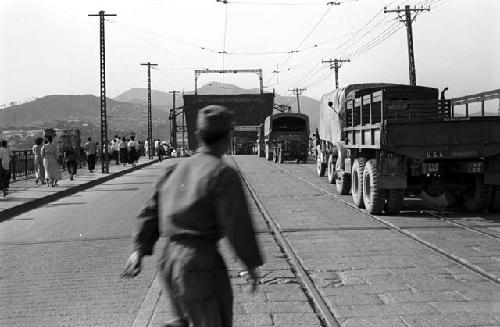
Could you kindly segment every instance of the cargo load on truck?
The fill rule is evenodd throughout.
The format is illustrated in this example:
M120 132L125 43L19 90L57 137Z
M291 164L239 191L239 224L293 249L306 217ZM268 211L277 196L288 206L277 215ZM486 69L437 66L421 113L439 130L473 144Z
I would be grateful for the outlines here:
M376 214L384 211L389 214L400 212L405 193L418 193L423 191L434 197L444 195L450 205L464 205L472 211L482 211L489 207L490 211L498 210L499 206L494 204L500 200L500 117L455 117L450 108L450 101L445 99L443 91L439 100L439 89L427 87L391 84L358 84L326 94L322 99L319 130L316 134L317 170L320 177L327 172L330 183L335 183L339 192L345 194L351 192L355 205Z

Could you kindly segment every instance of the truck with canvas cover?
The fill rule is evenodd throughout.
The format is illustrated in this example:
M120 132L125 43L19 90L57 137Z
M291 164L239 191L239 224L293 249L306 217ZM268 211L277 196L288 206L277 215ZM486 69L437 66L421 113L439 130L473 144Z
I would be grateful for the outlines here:
M298 162L307 162L309 135L309 118L307 115L298 113L279 113L266 117L264 124L264 138L265 156L267 160L273 160L282 164L285 160L295 160Z
M377 215L384 211L389 215L400 212L405 193L425 192L434 198L444 194L449 205L465 205L470 211L500 211L500 116L456 117L450 109L450 101L444 99L443 92L440 100L437 88L391 84L359 84L336 90L322 97L319 130L317 137L317 169L320 176L327 172L330 183L336 182L340 194L347 194L350 190L355 205Z

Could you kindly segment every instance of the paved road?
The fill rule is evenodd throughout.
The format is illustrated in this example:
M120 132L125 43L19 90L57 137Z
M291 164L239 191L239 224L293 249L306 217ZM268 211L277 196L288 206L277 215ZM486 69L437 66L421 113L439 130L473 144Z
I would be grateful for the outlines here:
M498 235L498 224L482 216L463 214L449 214L450 222L419 211L418 199L407 199L405 213L395 217L371 217L349 205L349 197L339 197L325 179L315 176L313 164L274 164L253 156L236 156L235 161L269 215L277 224L281 233L312 281L313 285L342 326L500 326L500 286L495 280L500 270L500 249ZM168 302L159 285L154 258L146 259L144 272L132 281L120 280L119 274L131 249L131 232L134 219L156 180L166 166L179 159L173 159L141 169L18 216L0 224L0 326L160 326L169 316ZM266 261L262 269L260 293L249 295L247 280L238 276L243 268L224 242L220 246L229 265L235 296L235 326L323 326L312 300L290 259L284 253L254 202L251 206ZM472 271L459 262L453 261L456 256L485 275ZM433 246L452 256L448 258L425 244ZM420 242L394 229L392 225L397 229L415 236ZM384 224L374 218L385 219L390 225ZM467 229L453 223L467 225Z
M314 281L316 286L341 324L347 326L500 326L500 285L468 269L426 246L390 228L349 205L350 199L326 192L334 189L326 180L315 176L313 164L299 165L288 163L281 165L267 162L263 159L255 161L242 157L236 157L237 162L264 205L280 227L283 234ZM412 234L426 243L436 246L475 265L493 279L499 276L500 260L500 242L497 236L499 224L481 217L474 216L475 225L480 226L493 236L483 235L474 230L468 230L431 216L423 215L412 209L414 200L408 200L407 207L408 211L396 217L378 217L400 226L401 230Z

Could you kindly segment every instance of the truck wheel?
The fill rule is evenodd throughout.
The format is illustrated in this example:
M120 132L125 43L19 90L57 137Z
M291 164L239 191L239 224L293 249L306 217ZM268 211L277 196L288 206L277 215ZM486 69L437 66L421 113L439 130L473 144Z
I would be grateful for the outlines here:
M449 190L445 191L445 199L447 203L447 206L451 208L456 208L460 207L464 205L464 198L460 190L452 189L453 190Z
M390 189L392 190L387 190L387 200L385 206L385 210L386 214L399 214L401 210L403 203L406 191L405 189Z
M278 162L278 159L276 151L273 151L273 162L276 163Z
M278 160L279 164L283 164L284 161L283 156L281 151L279 151L278 158Z
M376 159L370 159L366 164L363 173L363 198L365 207L369 214L379 214L383 211L385 203L385 191L379 188L378 179L378 165Z
M335 175L336 168L336 164L334 163L334 159L333 155L329 155L327 166L327 177L330 184L332 184L336 182L336 173Z
M317 173L319 177L324 177L326 170L326 164L322 163L321 158L322 157L318 154L316 157L316 167Z
M493 213L495 213L500 212L500 186L496 186L493 190L491 199L489 207L489 211Z
M366 159L364 158L357 158L354 162L352 167L351 182L351 186L352 198L355 205L359 208L364 208L363 193L363 172L365 167Z
M270 146L266 145L265 152L265 156L266 160L271 161L272 159L272 153L271 155L269 147Z
M476 212L481 212L485 210L490 204L492 188L484 184L484 179L483 175L478 175L473 175L473 179L471 187L464 192L464 196L466 208L471 211Z

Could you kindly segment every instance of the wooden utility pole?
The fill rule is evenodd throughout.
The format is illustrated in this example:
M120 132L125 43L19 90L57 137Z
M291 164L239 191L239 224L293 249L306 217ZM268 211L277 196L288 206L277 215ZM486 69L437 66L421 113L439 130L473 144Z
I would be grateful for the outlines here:
M387 8L384 8L384 13L397 13L400 20L406 25L407 31L408 46L409 66L409 77L410 85L416 85L416 73L414 53L413 44L413 40L412 23L416 16L411 18L411 13L414 12L430 11L430 8L411 8L407 4L403 10L399 8L391 10L387 10ZM406 16L400 16L403 11Z
M100 155L102 159L101 168L102 166L102 173L109 173L108 146L108 141L106 103L105 69L105 17L112 16L116 16L116 14L107 14L103 11L99 11L99 14L90 14L87 16L96 16L100 17L100 91L101 123L101 140Z
M150 69L151 71L151 66L158 66L157 64L153 64L153 63L148 62L146 63L141 63L142 66L147 66L148 68L147 72L148 78L148 158L152 160L152 148L154 145L152 131L152 112L151 91L151 76Z
M301 95L304 90L305 92L306 88L293 88L295 89L288 90L296 95L297 101L298 113L300 113L300 106L299 95Z
M173 90L175 91L170 91L169 93L173 94L173 101L172 108L170 112L169 118L171 121L171 138L170 142L172 147L175 149L177 148L177 115L176 111L175 102L176 94L180 92L178 91Z
M350 60L346 59L333 59L328 60L322 60L322 63L329 63L330 65L330 69L334 69L335 75L335 87L336 89L339 88L338 80L338 76L339 68L342 66L339 64L346 62L350 62Z

